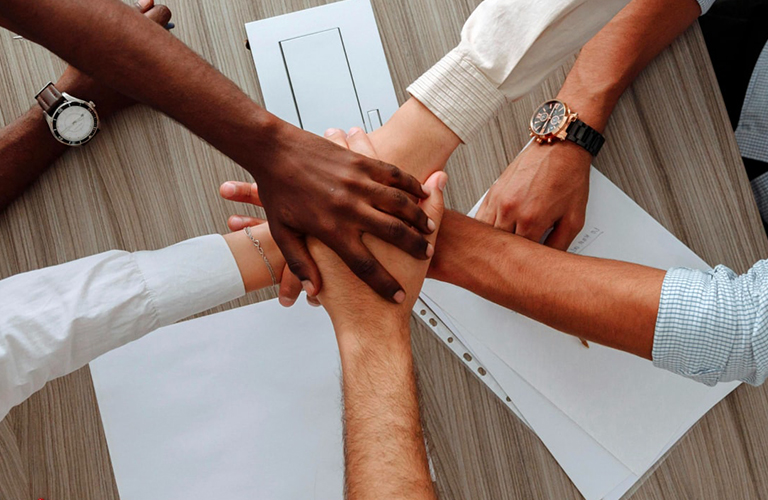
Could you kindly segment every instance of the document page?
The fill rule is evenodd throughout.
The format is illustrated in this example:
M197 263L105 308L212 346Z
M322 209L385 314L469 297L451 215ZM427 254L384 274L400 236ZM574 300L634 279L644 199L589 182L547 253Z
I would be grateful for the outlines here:
M103 356L90 365L119 493L122 500L238 500L343 499L343 462L340 369L337 346L332 326L324 310L310 307L302 300L289 310L274 300L162 328L138 341Z

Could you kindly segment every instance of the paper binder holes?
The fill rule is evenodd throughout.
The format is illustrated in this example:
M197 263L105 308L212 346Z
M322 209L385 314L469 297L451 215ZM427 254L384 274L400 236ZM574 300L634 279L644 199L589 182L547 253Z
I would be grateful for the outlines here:
M464 355L463 356L466 361L472 361L472 356L468 353L464 353Z
M430 318L429 320L429 324L434 327L438 326L437 325L437 321L433 318Z
M506 399L507 402L511 402L512 401L510 397L507 396Z
M484 376L486 374L486 370L482 367L479 367L478 369L478 373L482 376Z
M454 341L453 337L448 337L447 340L448 343L452 343Z
M426 315L426 310L422 309L420 312L420 313L422 316Z

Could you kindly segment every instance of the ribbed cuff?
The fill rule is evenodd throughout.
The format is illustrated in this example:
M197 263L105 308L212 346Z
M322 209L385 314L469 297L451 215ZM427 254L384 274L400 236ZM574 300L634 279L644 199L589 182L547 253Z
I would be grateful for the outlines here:
M244 295L245 289L238 266L224 238L219 235L210 235L188 240L158 251L134 253L134 258L146 282L149 293L158 315L159 326L166 326Z
M504 95L484 74L462 55L459 49L454 49L423 75L407 89L409 93L423 104L464 142L471 138L474 134L499 112L506 102Z

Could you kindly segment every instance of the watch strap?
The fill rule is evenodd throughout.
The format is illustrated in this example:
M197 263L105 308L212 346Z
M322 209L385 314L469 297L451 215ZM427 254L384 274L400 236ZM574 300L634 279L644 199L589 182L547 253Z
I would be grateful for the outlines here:
M55 86L52 82L49 82L35 97L38 103L47 115L52 116L55 111L66 99L62 94Z
M606 140L603 135L579 119L575 119L568 127L566 131L566 139L571 141L586 149L594 158L598 154Z

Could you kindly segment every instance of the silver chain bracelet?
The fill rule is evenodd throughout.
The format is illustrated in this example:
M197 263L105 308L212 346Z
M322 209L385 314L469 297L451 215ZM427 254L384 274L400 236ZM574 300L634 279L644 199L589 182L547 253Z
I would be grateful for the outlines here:
M244 230L246 234L258 251L265 263L269 271L272 281L272 285L274 286L278 285L274 271L264 251L259 240L252 235L250 227L245 227Z

